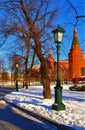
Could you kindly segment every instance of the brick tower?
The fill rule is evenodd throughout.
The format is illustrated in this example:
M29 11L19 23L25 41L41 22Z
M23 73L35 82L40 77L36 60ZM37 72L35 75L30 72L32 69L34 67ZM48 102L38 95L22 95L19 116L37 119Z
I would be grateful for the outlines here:
M82 74L81 70L85 63L84 62L85 58L84 60L84 55L81 49L78 39L78 35L76 29L74 29L73 35L73 39L72 44L69 55L68 54L69 60L69 79L72 80L73 78L77 78L82 76Z

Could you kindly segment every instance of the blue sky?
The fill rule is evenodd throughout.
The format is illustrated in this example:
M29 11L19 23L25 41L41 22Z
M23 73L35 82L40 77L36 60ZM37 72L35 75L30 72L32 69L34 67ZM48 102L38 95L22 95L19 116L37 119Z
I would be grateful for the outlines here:
M63 41L61 45L61 59L64 60L62 59L66 59L68 58L68 54L70 50L73 36L73 32L74 28L73 24L77 23L76 22L76 18L75 20L76 15L74 10L72 8L68 7L70 5L65 1L67 0L59 0L60 5L61 9L61 11L59 15L58 20L59 23L66 31L64 35ZM78 18L78 23L76 27L78 33L78 37L80 44L80 45L82 49L83 53L85 53L85 18L80 18L79 20ZM85 8L85 0L70 0L70 1L72 4L76 9L78 13L78 15L85 15L85 14L84 10L85 12L84 6ZM62 9L63 7L63 11Z
M59 9L58 18L57 16L57 21L53 21L56 23L57 26L58 24L67 31L65 32L64 36L63 41L61 44L61 52L60 59L63 60L68 59L68 54L70 50L72 41L73 35L74 26L73 26L76 22L76 18L75 20L76 15L74 10L70 7L66 0L49 0L53 3L52 4L51 8L54 8L55 4L56 6L56 3ZM78 18L78 23L76 27L76 28L78 32L78 36L81 48L82 48L83 53L85 53L85 18L80 18L79 20ZM79 15L83 15L85 14L84 10L85 0L70 0L70 1L72 4L76 9ZM0 51L0 55L3 57L7 58L6 56L8 51L8 49L7 51L4 45L3 47L1 47ZM53 53L54 59L56 56L56 52ZM54 38L52 42L54 45ZM52 35L53 37L53 34Z

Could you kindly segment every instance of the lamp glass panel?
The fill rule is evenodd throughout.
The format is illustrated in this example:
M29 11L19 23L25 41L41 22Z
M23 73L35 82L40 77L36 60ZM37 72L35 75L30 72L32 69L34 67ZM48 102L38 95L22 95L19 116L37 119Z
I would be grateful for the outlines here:
M62 42L63 34L62 32L58 32L57 41L58 42Z
M18 64L16 64L16 68L18 68Z
M55 43L56 42L58 41L58 33L55 33L54 36Z

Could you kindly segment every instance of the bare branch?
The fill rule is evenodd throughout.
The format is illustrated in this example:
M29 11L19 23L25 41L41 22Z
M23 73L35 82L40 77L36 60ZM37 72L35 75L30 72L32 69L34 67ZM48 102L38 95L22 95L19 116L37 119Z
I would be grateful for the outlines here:
M76 17L76 22L74 26L76 26L78 22L78 19L81 18L85 18L85 15L78 15L78 13L76 9L69 0L67 0L67 1L72 8L75 12L76 16L75 19Z
M81 16L76 16L76 20L78 18L85 18L85 15L79 15Z
M71 7L72 7L76 14L76 18L78 15L78 13L76 9L71 3L69 0L67 0L67 1Z

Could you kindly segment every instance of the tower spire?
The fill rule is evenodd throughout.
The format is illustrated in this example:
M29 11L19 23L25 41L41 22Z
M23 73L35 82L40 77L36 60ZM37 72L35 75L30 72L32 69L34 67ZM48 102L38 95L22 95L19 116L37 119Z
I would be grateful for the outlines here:
M80 46L78 38L78 34L76 28L74 28L73 37L72 46Z

